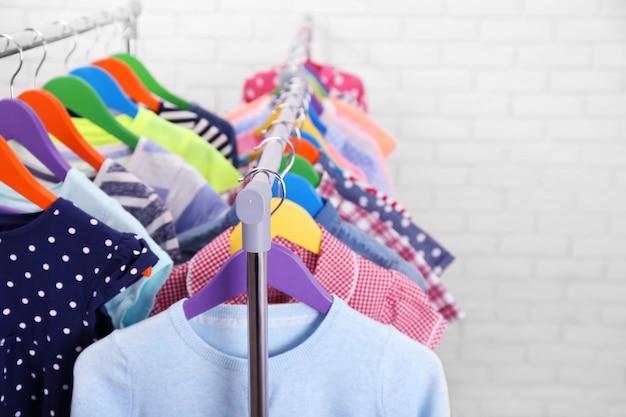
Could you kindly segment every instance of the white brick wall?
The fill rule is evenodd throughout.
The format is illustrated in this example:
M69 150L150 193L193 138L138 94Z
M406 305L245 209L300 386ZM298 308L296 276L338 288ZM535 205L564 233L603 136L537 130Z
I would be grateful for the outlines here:
M529 417L626 416L626 80L626 3L620 0L432 0L400 1L364 0L303 2L292 0L235 1L217 0L144 0L144 10L139 22L140 56L163 83L178 93L223 113L239 104L241 83L246 75L283 61L302 12L311 12L314 22L313 57L361 75L367 88L373 116L397 136L401 148L389 161L397 195L418 221L458 257L443 279L469 315L465 321L450 326L437 350L447 372L455 417ZM0 0L0 32L13 32L28 25L36 26L98 8L103 4L94 0ZM61 71L63 47L53 46L42 73L52 77ZM15 61L0 61L0 87L3 97ZM35 52L26 55L31 73L38 56ZM20 75L17 87L28 86L30 75ZM71 64L79 65L84 54L77 53Z

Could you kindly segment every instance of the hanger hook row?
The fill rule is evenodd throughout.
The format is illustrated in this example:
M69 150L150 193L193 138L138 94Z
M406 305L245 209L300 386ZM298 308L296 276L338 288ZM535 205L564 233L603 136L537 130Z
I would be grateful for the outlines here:
M17 46L19 54L20 61L17 69L12 76L10 80L10 86L9 84L10 94L11 98L15 98L14 87L14 81L17 75L20 71L22 67L24 59L24 55L22 46L11 36L7 34L0 34L0 38L5 38L7 41L6 46L3 52L7 50L11 42L12 42Z

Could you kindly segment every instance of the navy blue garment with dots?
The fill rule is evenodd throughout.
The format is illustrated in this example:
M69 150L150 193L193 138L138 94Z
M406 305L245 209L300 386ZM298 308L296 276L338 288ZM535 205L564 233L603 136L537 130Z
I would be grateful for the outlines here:
M157 257L151 252L144 240L133 234L119 232L93 218L66 200L59 198L46 211L30 214L0 214L0 416L22 417L49 416L69 416L72 387L72 371L76 358L83 349L112 331L112 327L103 305L114 296L141 277L142 272L157 263Z
M390 205L375 195L357 186L337 171L337 166L325 154L321 154L316 164L329 174L334 185L341 196L371 213L375 213L382 221L407 239L408 243L420 254L437 275L441 275L454 260L454 256L427 233L408 218L402 215Z

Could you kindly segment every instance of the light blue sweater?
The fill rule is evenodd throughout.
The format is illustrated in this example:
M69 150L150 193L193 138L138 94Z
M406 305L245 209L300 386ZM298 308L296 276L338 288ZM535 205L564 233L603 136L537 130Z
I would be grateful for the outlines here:
M303 304L270 305L268 314L269 320L269 414L273 417L314 417L421 416L446 417L450 414L446 381L440 362L432 351L405 336L393 328L374 321L348 307L343 300L335 297L330 311L324 316ZM243 305L221 305L189 321L185 319L181 300L162 313L126 329L118 330L87 348L79 357L74 369L75 376L72 407L73 417L164 416L213 416L236 417L248 415L247 330L247 307Z

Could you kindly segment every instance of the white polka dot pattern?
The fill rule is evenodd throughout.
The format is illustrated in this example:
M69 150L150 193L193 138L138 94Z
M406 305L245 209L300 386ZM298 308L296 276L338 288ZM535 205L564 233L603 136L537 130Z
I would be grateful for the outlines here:
M69 412L73 364L79 352L94 341L109 333L111 327L105 321L96 326L96 312L104 303L140 277L139 273L157 261L153 253L140 253L145 246L144 240L138 240L131 234L123 234L90 217L66 200L60 199L37 218L38 228L24 228L27 232L20 234L8 234L0 230L0 263L2 296L0 300L0 389L0 416L67 416ZM117 256L107 258L115 244ZM0 226L5 220L5 216L15 216L0 213ZM137 271L135 275L123 272L125 268ZM101 270L108 273L97 274Z

